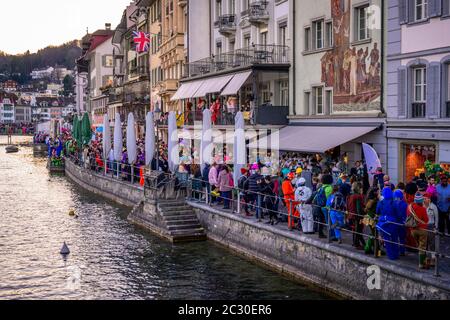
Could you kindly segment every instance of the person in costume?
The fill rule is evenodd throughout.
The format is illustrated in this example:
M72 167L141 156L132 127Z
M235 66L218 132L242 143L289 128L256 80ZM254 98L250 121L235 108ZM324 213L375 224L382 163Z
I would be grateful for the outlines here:
M397 260L399 257L399 247L398 226L397 224L400 219L394 205L393 194L391 187L385 187L382 192L383 200L380 201L377 206L376 212L379 217L378 222L376 226L385 242L384 244L387 252L387 256L388 256L390 260Z
M398 234L400 246L399 247L399 252L400 256L404 256L405 254L406 231L406 227L404 225L406 221L407 213L407 207L408 205L405 200L402 190L395 190L394 195L394 207L397 213L398 217Z
M291 229L295 228L295 225L294 216L298 215L298 214L295 208L296 203L295 202L295 191L293 187L292 182L295 177L295 173L289 173L284 181L282 185L282 189L284 197L285 204L287 208L288 214L288 225L289 229Z
M308 203L312 195L312 190L306 186L306 178L299 178L297 182L297 188L295 192L295 200L299 203L298 208L299 213L300 211L300 221L302 229L305 234L314 234L314 221L312 204Z

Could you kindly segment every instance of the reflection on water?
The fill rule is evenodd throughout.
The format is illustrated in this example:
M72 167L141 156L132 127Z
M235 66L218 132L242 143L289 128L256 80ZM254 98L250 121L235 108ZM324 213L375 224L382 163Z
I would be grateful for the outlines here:
M63 177L50 177L45 167L45 159L33 158L31 148L22 147L18 154L5 154L4 145L0 147L0 299L7 299L287 299L322 299L327 297L246 261L208 242L175 246L131 225L126 219L129 209L121 207L83 191ZM65 261L58 252L65 240L72 251ZM72 207L80 217L71 217L68 213Z

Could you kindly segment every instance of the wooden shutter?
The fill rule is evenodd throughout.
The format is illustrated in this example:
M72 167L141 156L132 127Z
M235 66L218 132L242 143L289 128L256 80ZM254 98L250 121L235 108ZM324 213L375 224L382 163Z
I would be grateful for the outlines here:
M438 118L440 113L440 109L441 101L440 99L441 85L440 81L441 77L441 66L439 62L431 62L427 70L427 82L426 113L428 118Z
M398 69L398 93L397 91L398 105L397 109L398 111L398 117L401 118L406 118L407 112L407 100L408 102L407 95L407 71L406 67L402 67Z
M441 15L441 1L443 0L429 0L428 3L428 8L429 16L432 17L436 17Z
M415 0L407 0L407 22L414 22L415 20Z
M408 18L407 3L408 0L398 0L398 6L399 14L398 12L399 18L399 23L402 24L406 23L408 22Z
M450 15L450 0L443 0L442 7L442 14L445 15Z

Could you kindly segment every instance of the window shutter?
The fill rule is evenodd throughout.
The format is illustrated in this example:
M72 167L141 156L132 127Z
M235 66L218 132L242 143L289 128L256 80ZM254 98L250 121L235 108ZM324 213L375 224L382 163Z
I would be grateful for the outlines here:
M415 0L407 0L407 13L408 11L407 18L407 22L414 22L415 20Z
M315 46L317 45L316 38L316 31L317 23L315 22L312 23L311 33L311 37L312 41L310 49L313 50L314 50L318 47Z
M407 1L409 0L398 0L399 19L399 23L402 24L406 23L408 22L407 15Z
M450 113L447 112L447 108L446 107L447 101L450 101L450 84L449 80L450 74L450 64L445 64L441 67L443 67L442 74L442 84L441 89L442 97L442 102L441 117L445 117L449 118L450 117Z
M407 104L408 99L407 98L407 71L406 67L402 67L398 69L398 91L397 95L398 101L398 117L401 118L406 118Z
M104 54L102 57L102 66L105 67L106 67L106 57Z
M427 100L426 108L427 118L439 118L439 111L441 102L440 99L440 90L441 92L440 83L441 74L440 71L440 62L432 62L427 69L427 93L426 102Z
M429 0L428 8L430 17L436 17L441 15L441 1L443 0Z
M442 14L445 15L450 15L450 0L443 0Z
M313 87L310 96L310 102L309 106L310 106L309 114L312 115L316 115L316 107L317 109L316 102L316 91Z

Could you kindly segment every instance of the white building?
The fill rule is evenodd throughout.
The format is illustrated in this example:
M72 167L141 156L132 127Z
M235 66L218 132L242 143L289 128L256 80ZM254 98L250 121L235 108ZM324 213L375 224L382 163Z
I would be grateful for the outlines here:
M0 97L0 122L3 123L14 123L15 121L15 114L14 110L15 100L13 96L9 95L3 95L1 96Z
M48 78L51 78L53 73L55 69L52 67L48 67L46 68L37 70L33 70L31 73L31 76L33 80Z
M81 113L87 110L87 99L88 79L87 81L88 74L85 72L78 72L78 70L75 74L75 94L76 100L75 105L77 113Z

